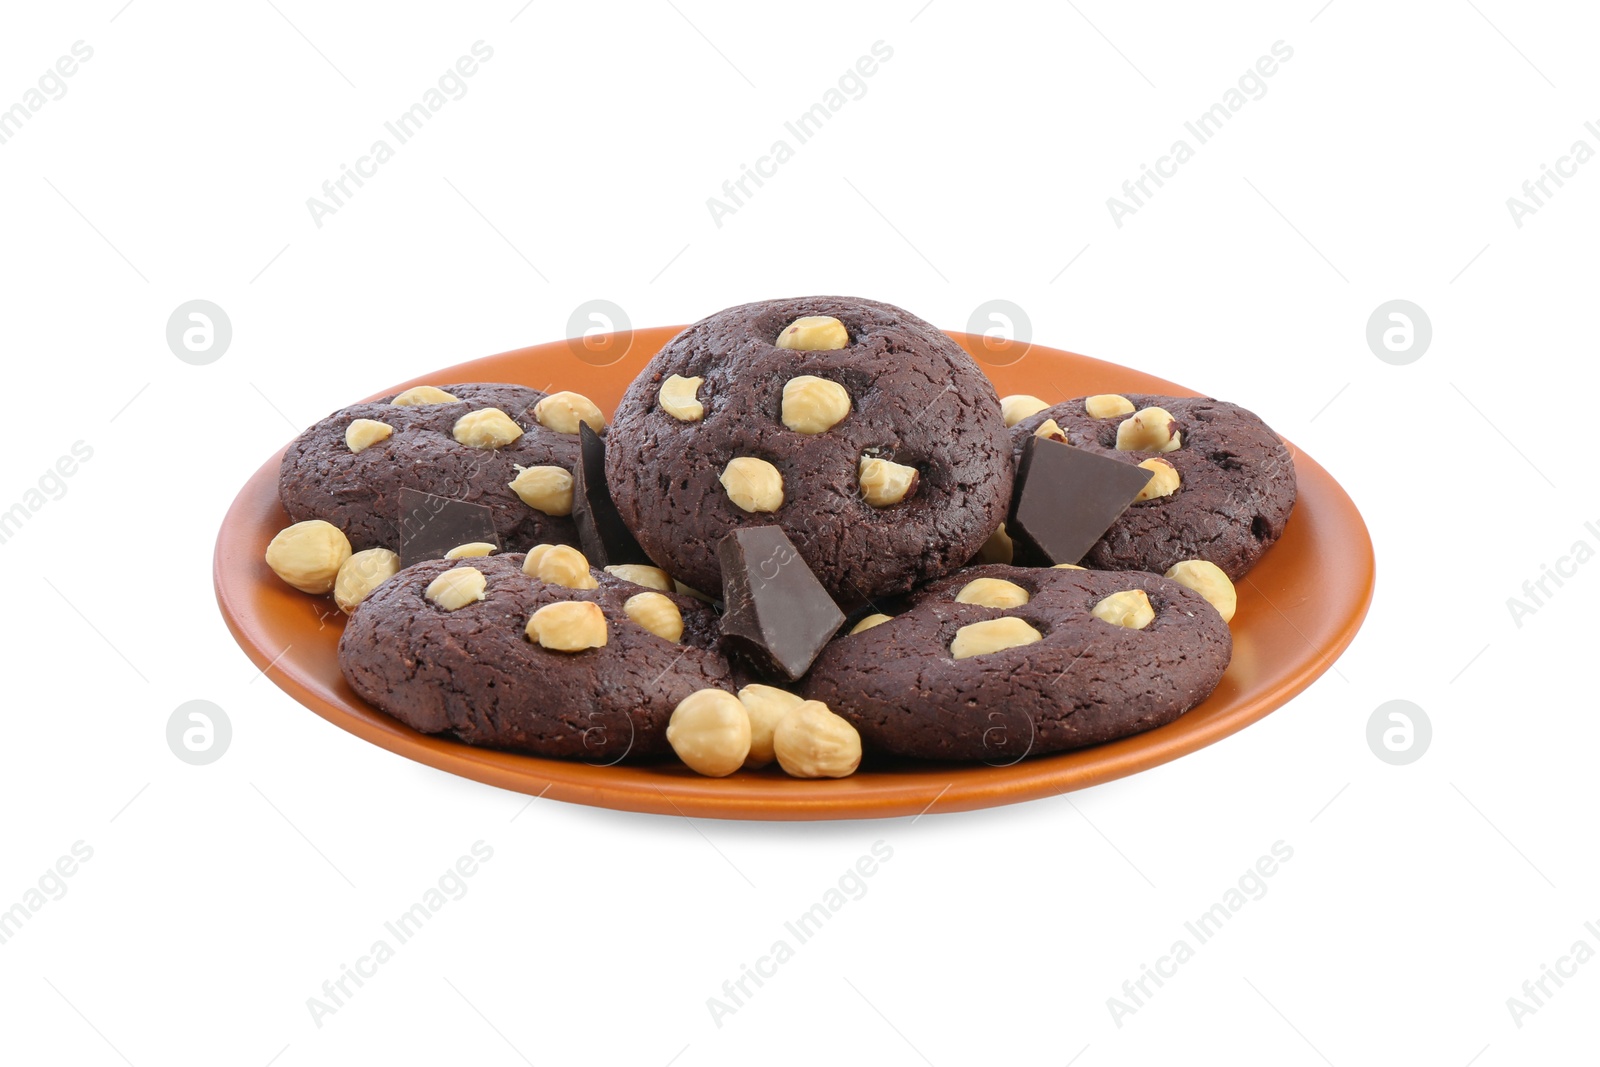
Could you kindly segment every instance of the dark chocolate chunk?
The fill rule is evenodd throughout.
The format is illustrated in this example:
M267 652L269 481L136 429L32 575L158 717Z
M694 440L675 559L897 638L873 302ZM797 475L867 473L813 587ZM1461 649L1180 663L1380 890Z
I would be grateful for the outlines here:
M579 424L581 458L574 470L573 518L582 550L593 567L625 564L655 565L639 545L621 517L609 494L605 479L605 442L586 424Z
M1030 565L1077 564L1129 506L1154 473L1131 464L1034 435L1024 445L1005 531L1013 542L1016 561Z
M772 525L734 530L719 541L718 560L723 580L724 613L721 620L724 652L740 657L761 673L780 675L792 682L802 676L846 618L781 528Z
M403 487L399 492L400 512L396 525L399 531L399 552L402 568L420 561L441 558L449 551L464 544L483 542L501 547L491 507L465 501L457 500Z

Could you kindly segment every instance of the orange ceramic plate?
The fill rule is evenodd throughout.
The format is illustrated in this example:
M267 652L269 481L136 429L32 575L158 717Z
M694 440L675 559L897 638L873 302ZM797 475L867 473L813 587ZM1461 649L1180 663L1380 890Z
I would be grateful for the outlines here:
M1228 736L1282 706L1329 668L1355 635L1370 603L1375 571L1371 541L1355 505L1324 468L1292 447L1299 484L1299 500L1282 538L1240 585L1233 661L1217 690L1204 703L1165 727L1095 748L1022 760L1010 766L893 762L842 780L794 780L774 768L717 779L703 778L677 764L597 766L487 750L418 733L365 704L344 682L336 656L343 618L328 599L300 594L276 578L262 560L267 543L290 520L277 499L278 454L248 479L226 516L215 549L214 580L221 612L240 646L277 686L338 727L410 759L491 785L557 800L652 813L724 818L792 820L888 817L975 809L1055 795L1131 774L1171 760ZM557 342L478 359L399 386L493 380L582 391L609 414L641 367L678 329L666 326L580 342ZM950 335L983 363L1000 394L1026 392L1051 402L1107 391L1194 395L1192 391L1137 371L1038 345L995 351L976 335Z

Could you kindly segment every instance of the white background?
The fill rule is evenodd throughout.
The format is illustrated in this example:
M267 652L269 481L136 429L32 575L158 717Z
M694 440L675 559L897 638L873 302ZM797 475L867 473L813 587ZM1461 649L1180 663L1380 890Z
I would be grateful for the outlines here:
M102 0L7 7L0 32L0 106L10 106L79 39L95 54L0 151L6 418L0 509L17 502L78 439L94 455L1 551L8 605L0 909L16 902L78 840L94 855L0 952L5 1060L86 1064L450 1062L1121 1064L1160 1062L1511 1064L1591 1058L1600 964L1585 966L1519 1027L1505 1002L1598 922L1592 611L1600 565L1582 568L1518 626L1505 603L1600 521L1592 495L1597 161L1516 227L1505 202L1600 119L1592 10L1497 0L1130 5L815 1L794 9L693 0L629 4L328 5ZM612 299L640 326L683 322L745 299L835 291L890 300L954 330L991 297L1025 307L1035 340L1145 369L1251 407L1334 472L1365 512L1381 573L1370 621L1335 671L1257 726L1176 763L1073 796L983 812L866 823L763 825L659 818L535 802L414 765L335 729L273 688L233 645L211 600L210 547L240 482L302 425L388 384L475 356L560 337L583 300ZM305 204L480 39L495 50L467 88L319 229ZM427 928L319 1028L306 1003L480 839L494 856ZM879 839L894 851L867 888L720 1028L705 1005ZM1107 200L1281 39L1294 58L1136 214L1114 225ZM894 50L866 88L720 228L705 204L880 39ZM1106 1002L1281 839L1294 855L1228 926L1119 1027ZM221 304L234 324L231 348L208 367L180 363L164 340L172 309L196 297ZM1432 747L1409 767L1381 763L1365 741L1368 716L1389 699L1414 700L1433 722ZM191 698L222 705L235 734L221 761L192 768L167 750L166 719ZM1425 308L1433 345L1410 366L1381 363L1364 340L1368 315L1396 297Z

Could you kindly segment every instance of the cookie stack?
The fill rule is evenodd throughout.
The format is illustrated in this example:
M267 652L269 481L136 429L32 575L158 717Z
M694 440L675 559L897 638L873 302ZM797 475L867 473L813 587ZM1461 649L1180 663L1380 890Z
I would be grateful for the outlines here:
M267 564L297 589L333 597L350 616L339 647L344 676L362 698L415 729L497 748L599 763L672 758L705 775L753 772L770 763L796 778L839 777L899 758L1005 763L1113 740L1172 721L1212 692L1232 657L1233 586L1281 534L1296 497L1293 463L1281 440L1254 414L1222 401L1137 394L1086 396L1051 405L1029 395L1000 398L969 355L929 323L885 303L839 297L811 297L746 304L707 317L673 338L633 381L610 421L584 396L485 382L424 387L336 412L302 434L284 457L279 495L294 522L268 546Z

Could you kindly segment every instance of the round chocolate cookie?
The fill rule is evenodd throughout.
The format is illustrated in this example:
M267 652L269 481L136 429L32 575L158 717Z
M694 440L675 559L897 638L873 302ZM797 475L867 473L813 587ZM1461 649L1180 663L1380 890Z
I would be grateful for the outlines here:
M607 442L606 473L613 500L645 551L676 578L712 596L721 592L717 545L732 529L779 525L830 594L845 604L899 592L961 566L1004 517L1013 478L1007 439L993 388L970 357L936 328L903 310L870 300L820 296L759 302L731 308L702 320L673 338L642 371L620 403Z
M1296 477L1292 456L1282 441L1258 416L1239 406L1214 399L1122 394L1127 404L1115 404L1116 396L1074 399L1047 408L1017 423L1011 430L1015 455L1019 457L1026 439L1052 419L1070 445L1136 465L1153 460L1165 461L1178 474L1178 487L1168 495L1134 502L1081 560L1090 567L1112 570L1144 570L1162 573L1180 560L1201 559L1216 564L1233 580L1243 577L1282 533L1296 499ZM1157 407L1170 413L1180 444L1170 451L1118 450L1119 427L1136 412ZM1086 399L1094 399L1114 413L1095 418L1086 411Z
M573 552L579 563L562 580L597 583L590 589L570 588L523 573L524 553L416 563L379 586L350 616L340 642L339 659L345 678L362 699L424 734L450 733L466 743L604 764L667 753L665 730L676 703L702 687L737 688L728 664L716 650L717 624L713 609L690 597L652 591L587 565ZM569 602L599 607L578 609L576 620L558 617L539 628L540 641L528 636L530 621L541 608ZM441 590L434 580L454 570L476 570L484 579L480 590L474 577ZM682 624L681 637L669 639L674 614L662 605L670 602ZM580 648L561 651L540 642ZM587 647L603 634L604 646Z
M293 520L322 519L342 529L356 551L377 547L400 550L402 516L401 490L413 490L488 507L501 548L517 551L542 542L577 544L576 531L571 518L571 472L579 458L579 436L542 426L533 411L546 393L510 384L473 383L406 391L404 404L393 403L394 398L344 407L306 430L289 446L280 469L279 491L282 502ZM565 473L546 472L567 487L543 485L551 500L534 497L548 512L527 504L511 487L523 468L556 467ZM502 437L491 436L497 427L490 420L473 435L470 421L460 431L470 444L454 436L462 418L486 409L499 409L514 425L501 424ZM517 430L521 435L497 448L490 445Z
M1101 743L1164 725L1202 701L1218 684L1232 656L1229 626L1202 596L1157 574L989 565L965 569L916 593L903 614L831 641L803 681L804 697L821 701L856 726L869 750L919 758L976 761L1005 766L1025 757ZM1099 609L1105 616L1144 627L1130 628L1091 613L1109 596L1140 590L1128 599L1150 614L1136 618L1116 600Z

